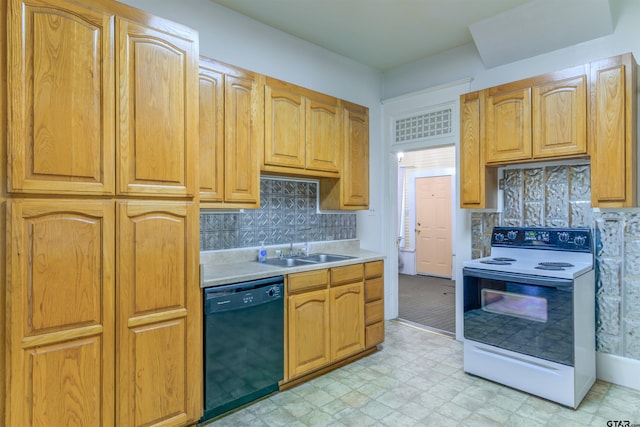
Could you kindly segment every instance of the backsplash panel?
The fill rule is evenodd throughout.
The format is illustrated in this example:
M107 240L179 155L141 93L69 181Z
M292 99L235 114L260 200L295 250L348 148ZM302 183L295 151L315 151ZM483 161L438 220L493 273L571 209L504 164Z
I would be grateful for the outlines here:
M239 212L202 211L200 215L201 224L200 241L200 250L217 250L260 246L263 241L266 246L270 245L316 241L326 241L356 239L356 213L317 213L318 182L310 181L262 177L260 185L261 195L261 207L257 209L249 209Z
M596 295L596 347L598 351L640 360L640 269L640 209L623 209L592 210L590 200L590 165L578 164L504 170L503 212L472 212L471 219L472 243L472 257L477 258L490 255L490 242L491 230L495 225L514 226L587 227L594 230L595 243Z

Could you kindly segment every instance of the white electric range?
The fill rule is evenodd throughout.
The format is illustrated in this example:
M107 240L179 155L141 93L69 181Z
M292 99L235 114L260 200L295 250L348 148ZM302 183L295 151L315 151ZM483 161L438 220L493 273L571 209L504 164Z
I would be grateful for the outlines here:
M588 229L495 227L492 234L490 257L466 261L463 268L464 286L464 371L555 401L569 407L577 407L595 380L595 281L592 232Z

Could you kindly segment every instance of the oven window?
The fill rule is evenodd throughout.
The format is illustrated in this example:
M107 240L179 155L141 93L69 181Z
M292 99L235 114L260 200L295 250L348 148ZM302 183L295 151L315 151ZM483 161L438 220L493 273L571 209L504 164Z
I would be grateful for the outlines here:
M548 318L547 313L547 300L543 298L489 289L481 289L481 302L482 310L494 313L517 317L540 322L546 322Z
M571 366L574 362L573 287L560 286L556 287L532 284L525 281L516 281L473 276L464 274L464 335L466 339Z

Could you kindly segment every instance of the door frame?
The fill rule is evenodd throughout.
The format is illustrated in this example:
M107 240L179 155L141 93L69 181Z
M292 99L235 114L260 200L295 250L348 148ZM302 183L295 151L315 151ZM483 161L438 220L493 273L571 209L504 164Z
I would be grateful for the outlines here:
M397 153L425 149L448 144L456 144L456 168L460 168L459 115L459 95L469 92L471 79L464 79L389 99L382 100L383 119L381 124L384 143L387 152L386 159L385 175L387 179L385 199L388 208L385 212L385 221L390 226L384 228L384 244L386 248L385 275L385 319L397 318L398 312L398 248L397 244L398 222L397 214L398 202L398 186ZM447 103L454 105L453 123L453 134L446 137L423 140L405 144L397 144L394 139L395 123L394 118L402 114L422 109L426 106L432 106ZM463 341L463 323L462 262L471 258L471 213L469 209L460 209L456 203L456 255L454 275L456 282L456 340ZM460 185L456 180L456 189Z

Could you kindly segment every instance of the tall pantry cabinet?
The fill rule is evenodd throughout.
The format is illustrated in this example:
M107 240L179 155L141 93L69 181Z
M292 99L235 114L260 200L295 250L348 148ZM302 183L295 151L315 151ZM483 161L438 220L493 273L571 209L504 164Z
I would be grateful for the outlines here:
M8 0L0 11L7 30L0 36L2 55L9 63L0 72L1 91L2 131L2 177L9 175L0 200L6 208L1 259L6 261L6 286L0 295L5 308L0 324L0 424L8 426L63 425L135 426L142 425L186 425L197 421L201 411L201 320L198 278L198 214L194 162L197 157L198 35L192 30L115 2L62 0Z

